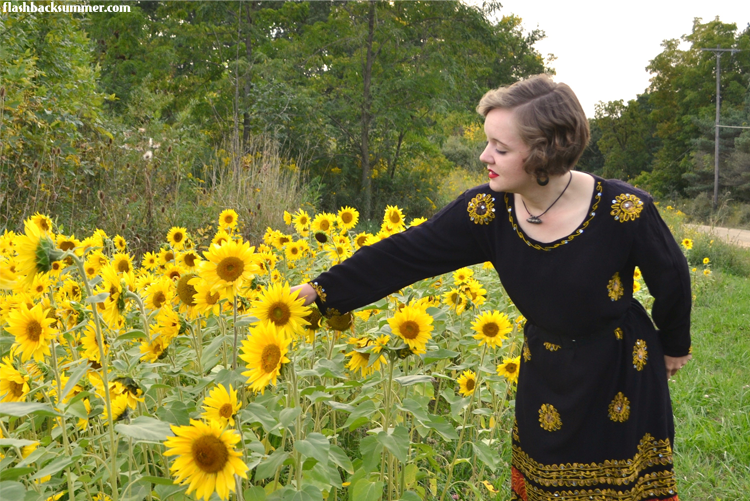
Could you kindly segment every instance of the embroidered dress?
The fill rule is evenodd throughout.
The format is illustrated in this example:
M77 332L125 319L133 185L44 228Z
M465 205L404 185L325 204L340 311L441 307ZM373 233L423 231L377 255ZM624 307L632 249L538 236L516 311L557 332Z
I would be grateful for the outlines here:
M595 178L595 188L586 218L570 236L548 243L535 241L520 230L512 195L493 192L486 184L467 191L426 222L365 248L315 279L318 306L324 314L330 309L349 311L364 306L421 279L491 260L508 294L526 320L516 399L516 416L512 436L512 500L610 500L625 501L678 500L672 460L674 426L663 355L686 356L690 349L690 282L687 262L648 194L620 181ZM632 297L634 268L638 266L654 299L651 320L643 307Z

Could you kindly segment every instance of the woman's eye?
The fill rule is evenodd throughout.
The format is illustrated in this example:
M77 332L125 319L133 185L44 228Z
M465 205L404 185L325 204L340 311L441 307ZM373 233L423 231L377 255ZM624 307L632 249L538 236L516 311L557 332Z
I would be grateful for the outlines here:
M506 151L497 150L496 148L496 151L497 153L502 155L506 154Z

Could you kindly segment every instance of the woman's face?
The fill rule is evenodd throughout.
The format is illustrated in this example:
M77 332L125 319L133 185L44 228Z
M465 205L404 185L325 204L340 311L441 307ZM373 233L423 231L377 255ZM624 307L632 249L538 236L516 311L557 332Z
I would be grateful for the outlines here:
M523 169L523 162L529 153L529 148L521 139L517 132L514 113L510 110L497 108L490 111L486 116L484 128L488 142L486 147L480 156L480 160L487 165L490 189L497 192L509 192L516 193L533 184L535 179Z

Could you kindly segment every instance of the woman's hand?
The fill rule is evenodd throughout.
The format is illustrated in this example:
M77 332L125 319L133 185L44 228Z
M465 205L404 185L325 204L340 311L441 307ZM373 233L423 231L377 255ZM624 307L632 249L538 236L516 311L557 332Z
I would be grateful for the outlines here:
M667 374L668 379L673 376L682 368L692 359L692 354L687 355L682 357L676 357L664 356Z
M317 297L317 293L315 291L309 284L301 284L303 285L298 285L291 288L290 292L298 291L299 293L298 297L305 299L304 305L306 306L314 302Z

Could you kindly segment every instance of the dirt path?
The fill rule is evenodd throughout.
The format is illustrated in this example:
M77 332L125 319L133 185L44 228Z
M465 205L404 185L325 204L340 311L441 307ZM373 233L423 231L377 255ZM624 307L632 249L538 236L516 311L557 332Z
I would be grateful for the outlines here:
M724 239L730 243L744 247L750 247L750 230L733 229L720 227L713 227L701 225L688 225L691 227L704 232L715 235L720 238Z

